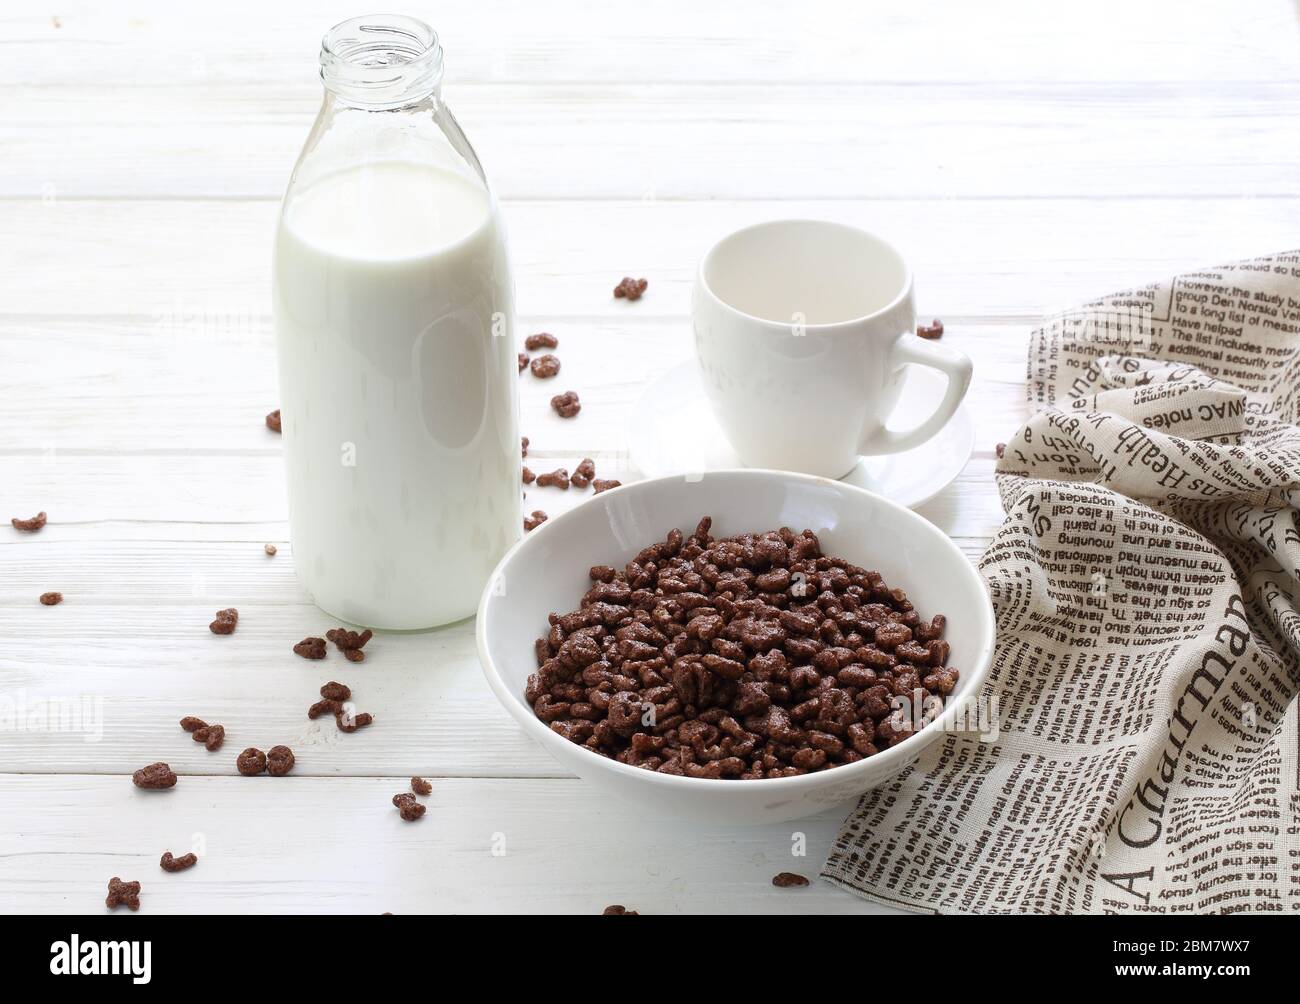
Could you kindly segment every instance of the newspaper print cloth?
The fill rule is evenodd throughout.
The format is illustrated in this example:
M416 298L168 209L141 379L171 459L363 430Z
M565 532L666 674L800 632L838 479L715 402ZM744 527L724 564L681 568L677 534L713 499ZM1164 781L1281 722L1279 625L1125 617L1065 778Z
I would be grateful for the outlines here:
M1297 709L1300 657L1300 253L1295 251L1194 273L1101 300L1052 318L1031 336L1027 369L1032 418L1006 445L995 474L1007 519L978 564L994 603L999 637L984 700L996 718L997 732L945 734L892 784L865 795L842 827L822 876L869 899L912 909L945 913L1154 913L1300 910L1300 726Z

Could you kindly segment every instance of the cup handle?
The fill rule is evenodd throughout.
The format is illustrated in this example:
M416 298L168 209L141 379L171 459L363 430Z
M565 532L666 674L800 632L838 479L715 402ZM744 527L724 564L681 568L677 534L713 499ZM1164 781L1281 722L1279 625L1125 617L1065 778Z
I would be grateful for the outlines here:
M962 352L927 341L906 333L894 343L889 362L891 368L913 363L939 370L947 376L947 383L944 397L933 414L912 429L900 431L881 426L863 438L859 446L860 454L869 456L895 453L910 449L928 440L944 426L959 406L969 386L972 373L972 361Z

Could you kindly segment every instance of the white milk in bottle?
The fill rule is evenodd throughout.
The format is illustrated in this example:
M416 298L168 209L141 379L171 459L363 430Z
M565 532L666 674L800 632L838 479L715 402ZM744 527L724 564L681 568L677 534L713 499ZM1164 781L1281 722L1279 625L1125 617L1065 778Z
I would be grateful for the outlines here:
M317 604L341 620L378 628L420 630L472 615L493 566L521 533L520 466L512 319L512 285L499 211L475 155L437 93L442 53L430 28L410 19L383 15L346 22L327 34L321 56L326 100L285 196L274 254L274 309L279 352L282 421L295 569Z

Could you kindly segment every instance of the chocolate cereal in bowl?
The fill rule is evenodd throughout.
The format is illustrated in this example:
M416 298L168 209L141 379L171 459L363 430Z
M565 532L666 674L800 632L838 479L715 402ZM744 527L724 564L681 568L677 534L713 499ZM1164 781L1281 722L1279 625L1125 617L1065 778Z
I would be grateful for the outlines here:
M974 719L973 700L988 670L994 631L992 611L982 581L956 545L924 518L868 492L822 478L747 469L644 481L601 494L531 534L504 557L482 599L477 627L480 655L490 686L514 718L563 765L610 792L656 813L723 823L772 822L806 815L845 801L895 776L931 743Z

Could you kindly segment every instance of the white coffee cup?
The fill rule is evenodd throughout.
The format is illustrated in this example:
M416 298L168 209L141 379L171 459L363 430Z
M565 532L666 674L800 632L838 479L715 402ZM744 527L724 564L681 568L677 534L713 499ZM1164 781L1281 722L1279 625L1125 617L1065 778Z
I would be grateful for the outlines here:
M953 415L968 388L973 365L964 353L917 337L912 272L898 251L884 240L861 229L829 221L785 220L749 226L722 239L702 258L695 285L692 310L696 348L706 392L721 427L745 465L841 478L864 456L895 453L915 447L936 434ZM932 367L948 377L944 397L931 417L907 431L887 428L909 363Z

